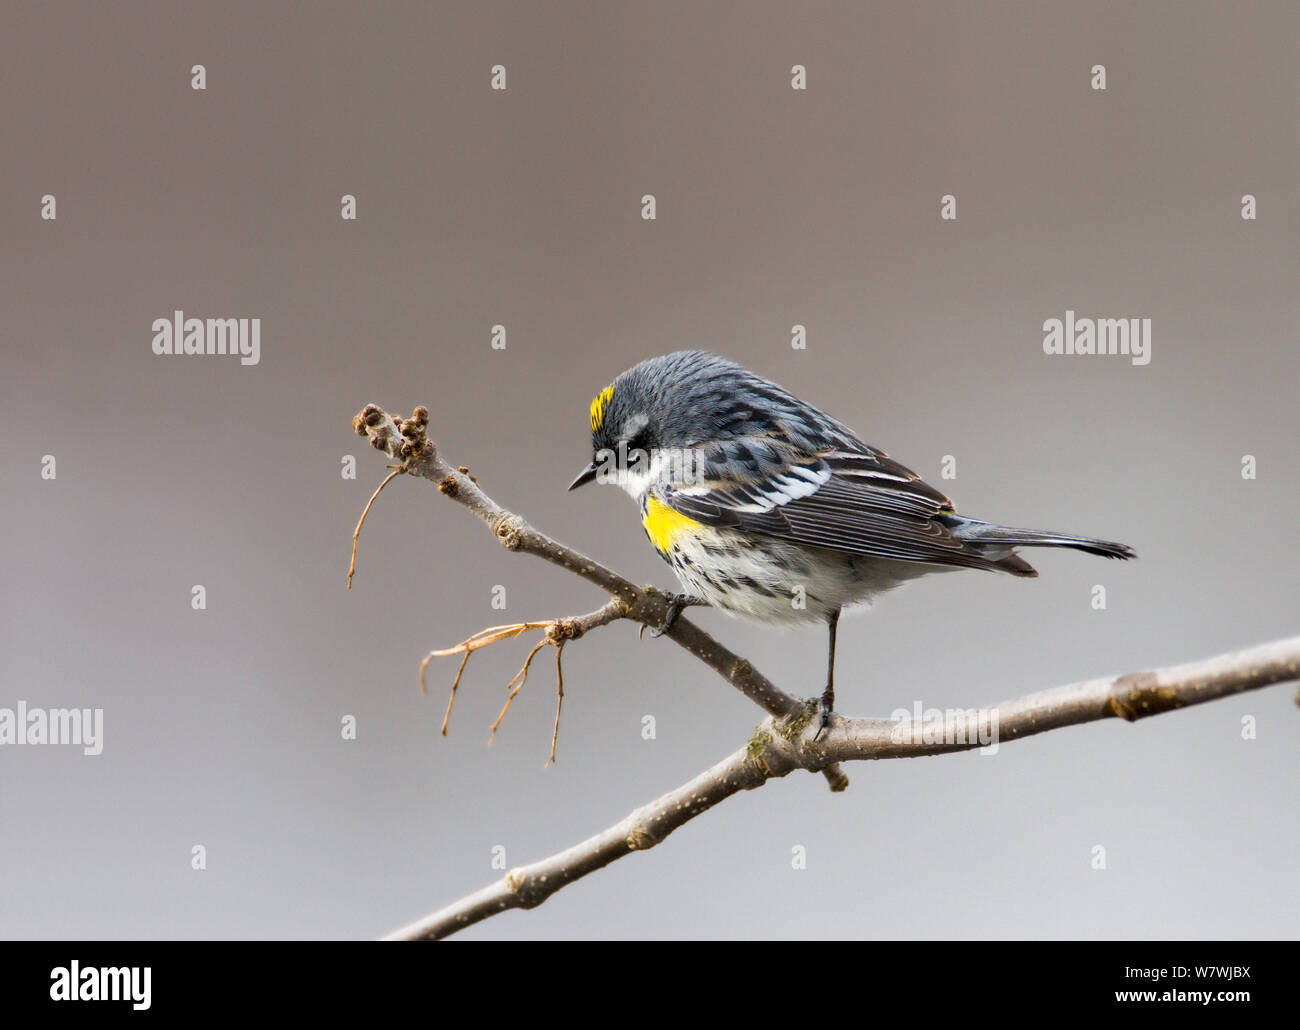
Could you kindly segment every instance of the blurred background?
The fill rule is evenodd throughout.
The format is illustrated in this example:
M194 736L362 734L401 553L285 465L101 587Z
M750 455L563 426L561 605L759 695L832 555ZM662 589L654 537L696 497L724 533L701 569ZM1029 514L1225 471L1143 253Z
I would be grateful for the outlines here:
M489 624L588 612L604 599L560 569L503 551L473 519L422 481L394 480L369 515L352 592L345 589L352 529L386 462L349 429L361 405L432 409L430 435L501 503L636 581L674 587L621 491L563 489L590 457L589 399L628 365L682 346L716 349L826 409L949 493L963 514L1126 541L1142 555L1134 564L1036 551L1037 581L973 573L927 578L840 624L838 696L846 714L980 705L1078 679L1184 661L1298 632L1297 447L1297 8L1281 3L564 3L9 5L0 50L4 523L0 706L102 707L105 749L0 746L0 934L7 937L375 937L496 879L494 848L513 867L576 843L741 746L763 713L676 646L613 625L569 647L558 763L545 771L555 696L548 651L489 749L486 733L531 642L500 645L470 662L446 740L437 734L456 660L435 664L422 697L418 661ZM846 795L803 773L730 800L666 841L567 888L539 909L490 919L464 938L1023 937L1285 937L1297 929L1297 691L1285 685L1147 721L1074 727L980 754L854 765ZM690 615L792 693L819 692L825 639L817 629L783 634L706 611ZM180 309L191 317L260 317L261 361L153 355L151 322ZM1152 319L1152 361L1044 355L1043 321L1078 316Z

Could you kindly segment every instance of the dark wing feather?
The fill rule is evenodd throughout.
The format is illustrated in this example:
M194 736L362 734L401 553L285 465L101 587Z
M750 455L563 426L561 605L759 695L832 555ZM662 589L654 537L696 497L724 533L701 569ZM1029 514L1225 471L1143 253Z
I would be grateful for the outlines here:
M735 528L797 543L851 554L926 563L987 569L999 567L996 559L985 558L979 549L955 537L941 519L953 510L951 502L905 467L864 445L862 452L834 451L767 470L761 479L710 478L692 487L661 491L661 500L678 512L710 526Z

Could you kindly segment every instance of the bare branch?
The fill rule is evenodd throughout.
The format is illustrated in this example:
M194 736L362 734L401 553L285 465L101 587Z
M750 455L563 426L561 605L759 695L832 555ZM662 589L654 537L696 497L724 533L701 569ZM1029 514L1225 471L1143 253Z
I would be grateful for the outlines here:
M639 587L599 563L562 544L532 527L522 517L505 509L481 490L466 467L453 468L442 460L433 441L427 437L428 409L419 406L409 419L396 418L371 403L352 419L355 432L368 438L372 446L399 461L407 474L431 480L443 494L463 505L486 524L505 548L534 555L568 570L605 590L622 608L619 616L653 628L662 624L669 610L670 598L654 587ZM784 692L743 659L682 616L665 635L713 669L755 703L774 716L792 716L802 712L805 702ZM832 790L844 790L849 782L843 770L830 766L823 772Z
M819 741L814 727L817 705L785 694L752 667L685 619L678 619L666 635L702 660L769 713L747 745L682 786L637 809L615 825L581 843L537 863L512 870L505 878L394 933L393 940L439 939L507 909L536 907L565 885L625 855L655 846L680 826L733 795L799 769L824 773L834 791L848 785L839 762L932 755L1004 743L1049 730L1113 717L1131 721L1300 677L1300 636L1197 662L1136 674L1090 680L1037 693L984 710L945 714L933 723L914 726L904 720L845 718L835 715ZM569 570L608 591L612 601L597 611L576 618L489 628L446 651L430 653L421 669L437 654L462 654L461 674L472 650L535 628L546 631L509 687L517 694L533 656L548 642L557 647L557 708L552 760L563 693L560 653L564 641L623 617L650 626L660 626L669 610L669 598L652 587L639 588L598 563L549 538L484 494L464 467L454 470L443 462L426 434L428 410L418 407L411 419L397 421L371 404L354 419L355 430L402 463L401 471L429 479L485 522L505 548L533 554Z
M511 870L503 879L393 933L388 940L437 940L508 909L536 907L564 886L628 854L655 846L679 827L733 795L799 769L819 770L831 761L915 757L982 747L980 739L970 739L968 720L952 714L925 733L912 733L905 723L885 719L835 718L820 742L814 742L812 707L796 718L766 718L747 745L682 786L637 809L616 824L577 845L538 862ZM1090 680L1032 694L984 711L996 724L998 744L1058 728L1114 717L1132 721L1300 677L1300 640L1299 636L1196 662L1142 673Z
M453 647L429 652L420 664L421 691L427 694L426 670L433 658L461 654L462 660L452 685L441 729L442 735L446 736L449 719L459 685L470 656L479 649L507 640L515 639L527 631L545 630L542 640L533 648L520 671L506 686L510 693L505 706L491 728L490 743L513 700L527 679L528 668L537 651L548 643L556 648L557 707L551 750L547 765L554 761L563 696L561 655L565 643L579 638L590 630L625 617L626 606L617 597L595 611L583 615L546 621L525 622L491 627L481 630Z

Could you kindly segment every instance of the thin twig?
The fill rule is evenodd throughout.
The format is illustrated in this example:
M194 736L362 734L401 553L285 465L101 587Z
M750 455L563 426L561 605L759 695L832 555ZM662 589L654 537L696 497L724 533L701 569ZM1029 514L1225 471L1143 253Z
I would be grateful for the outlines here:
M468 649L464 655L457 673L452 685L441 727L441 734L443 738L447 736L449 719L460 682L471 653ZM420 675L422 692L427 694L427 689L424 678L424 671L429 659L427 658L422 662Z
M530 666L536 654L550 642L544 639L532 648L519 671L507 685L508 695L505 703L501 711L491 727L488 743L491 744L499 727L508 711L514 699L522 689L527 680Z
M404 470L401 466L387 466L394 469L383 481L374 492L366 505L354 531L350 567L349 567L347 588L351 590L352 582L355 571L359 535L371 508L375 500L390 481L398 475L402 474Z
M421 662L419 675L422 693L427 694L426 669L433 658L463 654L462 661L452 685L441 729L442 736L446 736L449 719L459 685L470 656L477 650L508 639L513 639L530 630L547 629L548 637L543 639L543 644L547 643L551 633L558 624L554 621L542 621L510 624L491 627L481 630L465 640L449 648L430 651ZM513 678L507 688L514 684Z
M557 690L557 701L552 741L550 755L544 767L548 767L555 762L562 705L564 696L562 666L562 657L564 641L556 643L556 668Z

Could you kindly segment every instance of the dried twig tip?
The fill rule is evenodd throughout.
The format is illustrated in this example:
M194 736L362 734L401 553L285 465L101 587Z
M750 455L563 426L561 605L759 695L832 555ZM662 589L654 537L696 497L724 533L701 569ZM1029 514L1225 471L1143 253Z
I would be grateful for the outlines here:
M348 588L350 591L356 567L356 560L359 535L371 508L375 500L390 481L405 470L399 467L393 470L381 483L372 495L365 507L354 531L351 560L348 575Z

